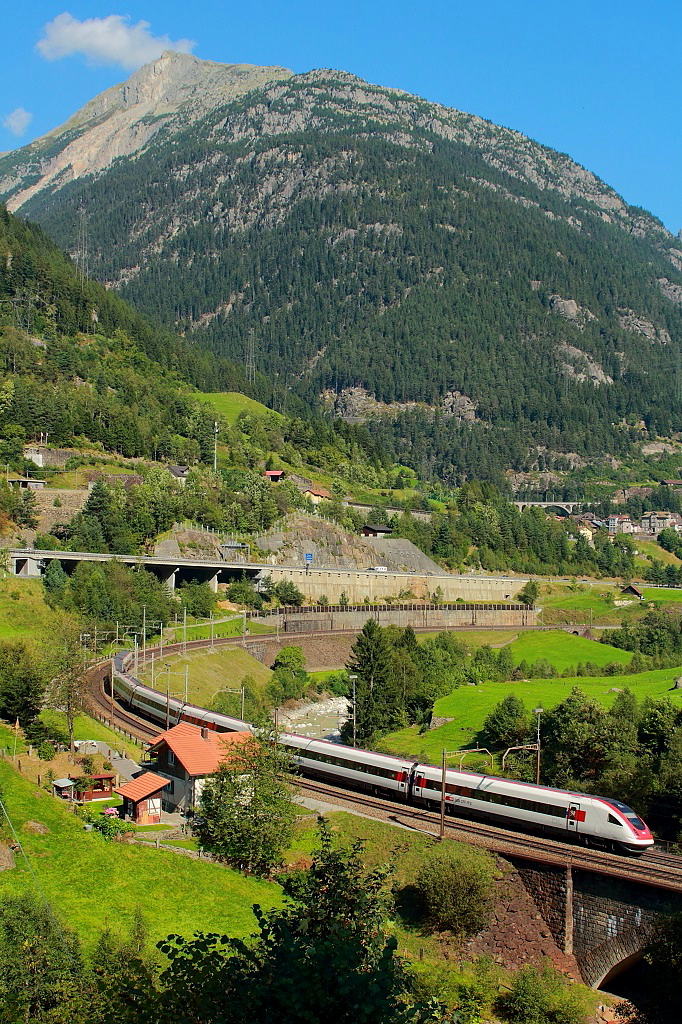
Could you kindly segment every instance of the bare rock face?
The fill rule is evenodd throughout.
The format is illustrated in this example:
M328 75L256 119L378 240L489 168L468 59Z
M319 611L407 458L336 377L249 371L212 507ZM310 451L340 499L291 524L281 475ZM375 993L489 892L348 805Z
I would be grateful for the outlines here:
M660 290L663 295L671 301L682 306L682 287L678 284L671 282L666 278L659 278L657 281Z
M476 418L476 404L467 396L458 391L454 390L445 394L442 401L441 406L444 415L455 417L459 420L470 423L474 422Z
M561 316L565 319L575 323L580 326L584 326L588 321L597 319L595 316L588 308L579 306L577 302L573 299L567 299L557 295L550 295L550 309L555 313Z
M612 384L613 380L603 369L599 363L590 356L578 348L567 343L563 343L558 346L561 370L565 375L581 382L590 381L596 386L603 384Z
M412 402L403 402L385 403L378 400L362 386L345 388L337 394L331 390L323 393L322 397L327 407L332 409L340 417L350 423L362 423L374 417L381 416L395 416L401 411L420 406L425 407L422 403Z
M636 311L628 309L620 309L618 312L618 320L622 328L646 338L652 344L659 344L664 345L672 343L670 335L666 329L655 325L651 321L637 313Z
M160 130L175 122L187 125L197 120L210 110L270 81L289 78L292 73L284 68L243 65L223 65L168 51L155 61L139 69L124 84L113 87L98 95L61 126L14 154L7 154L0 164L0 194L10 192L30 171L33 183L16 191L7 202L8 209L15 211L32 196L46 187L59 187L76 178L103 170L119 157L128 157L144 149Z

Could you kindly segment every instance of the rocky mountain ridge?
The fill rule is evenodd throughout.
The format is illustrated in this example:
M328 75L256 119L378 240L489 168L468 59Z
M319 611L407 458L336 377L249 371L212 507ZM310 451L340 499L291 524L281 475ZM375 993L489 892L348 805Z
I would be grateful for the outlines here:
M231 69L170 54L134 75L115 95L99 97L69 122L67 131L0 159L6 198L35 220L65 249L78 256L79 218L87 217L90 269L141 311L184 336L187 347L243 364L252 349L255 366L254 396L278 409L295 400L300 410L323 406L351 420L383 423L381 444L425 475L437 473L452 481L510 468L524 473L538 451L616 454L634 440L627 424L643 422L650 439L671 434L682 422L678 363L682 332L682 250L656 218L626 204L612 189L575 162L513 131L395 90L368 84L345 72L318 70L296 76L281 69ZM105 167L104 154L118 147L139 147ZM41 172L42 162L55 159L62 167Z
M0 155L0 196L6 197L7 208L14 213L43 189L58 189L69 182L105 170L116 158L131 157L144 150L161 130L170 130L193 123L212 109L256 88L273 79L285 79L293 73L278 67L258 67L242 64L226 65L200 60L188 54L166 51L156 60L135 72L123 83L108 89L91 100L63 124L18 151Z

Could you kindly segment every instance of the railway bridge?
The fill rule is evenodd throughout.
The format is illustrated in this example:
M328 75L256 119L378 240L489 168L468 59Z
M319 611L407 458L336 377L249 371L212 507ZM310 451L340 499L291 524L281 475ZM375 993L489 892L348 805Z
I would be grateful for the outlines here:
M484 847L506 859L515 868L552 940L563 969L569 968L589 986L608 990L610 982L637 961L661 918L682 910L682 858L654 848L639 859L563 843L555 839L516 833L500 827L447 816L445 833L448 837ZM367 796L329 783L301 782L303 789L318 789L326 802L437 836L438 812L398 805L384 797ZM106 694L114 665L107 661L92 671L93 715L113 725L127 731L132 730L147 741L159 728L116 705ZM523 945L523 936L517 936L517 944Z
M597 871L570 864L563 866L513 856L508 858L514 864L560 950L575 959L582 980L591 987L608 989L611 981L641 958L642 951L660 918L682 909L682 858L673 858L656 852L647 853L635 869L636 880L629 875L628 868L620 875L601 868ZM654 868L674 860L680 861L679 868L673 870L677 880L671 875L663 881Z
M576 512L580 512L584 504L584 501L545 501L523 500L514 500L513 504L521 511L529 507L536 507L544 509L554 508L568 516Z

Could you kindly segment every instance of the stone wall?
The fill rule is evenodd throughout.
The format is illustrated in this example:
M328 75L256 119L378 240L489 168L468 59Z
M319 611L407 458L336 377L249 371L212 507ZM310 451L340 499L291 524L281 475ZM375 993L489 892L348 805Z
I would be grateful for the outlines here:
M485 955L491 957L495 963L507 969L513 970L525 965L541 966L549 960L554 967L576 980L580 980L580 973L574 957L564 952L561 941L557 940L524 883L522 872L506 860L498 859L500 872L496 881L495 906L491 920L487 927L467 944L466 951L473 955Z
M682 897L656 888L576 869L534 864L512 858L520 878L560 949L574 957L584 983L597 988L611 972L616 973L620 964L637 956L646 944L659 917L682 908Z
M635 883L574 870L573 914L574 951L586 984L598 986L617 964L641 950L646 943L659 916L682 908L682 898L672 893Z
M380 625L445 630L459 627L524 628L536 625L536 614L534 610L519 606L511 606L502 604L449 606L425 605L382 605L364 605L358 608L336 608L291 610L269 615L251 615L251 620L267 626L273 631L277 628L287 634L331 631L344 629L360 631L370 617Z

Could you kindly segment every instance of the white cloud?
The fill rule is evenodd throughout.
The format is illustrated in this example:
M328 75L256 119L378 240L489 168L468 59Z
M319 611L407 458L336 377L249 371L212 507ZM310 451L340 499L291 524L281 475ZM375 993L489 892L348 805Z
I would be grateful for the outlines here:
M26 130L32 119L33 115L22 107L18 107L11 112L2 122L3 127L15 136L20 137L25 134Z
M190 52L196 43L188 39L172 40L167 36L153 36L149 31L149 22L141 21L132 25L127 18L119 15L112 15L102 18L91 18L79 21L65 11L44 25L43 36L36 45L38 52L48 60L55 60L75 54L82 54L90 65L119 65L127 70L134 70L159 57L164 50Z

